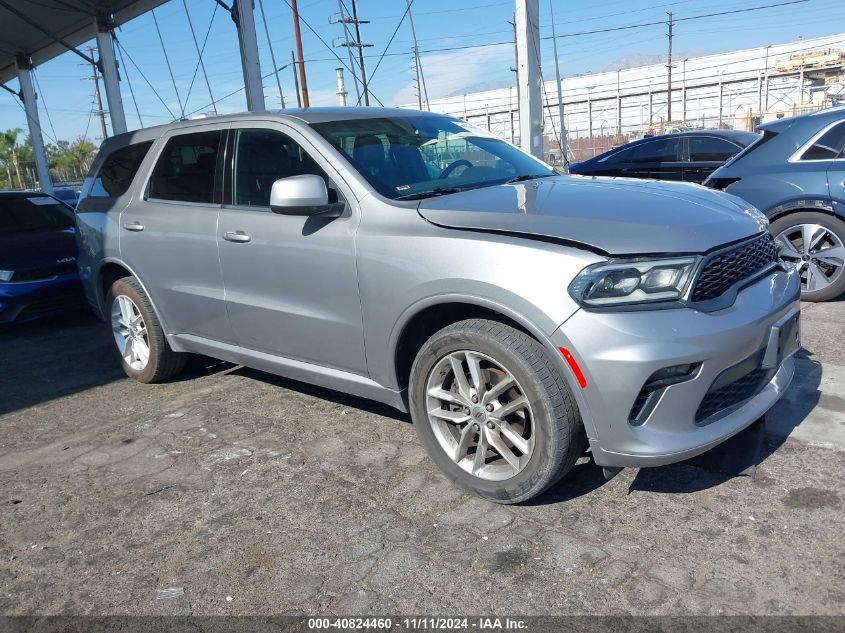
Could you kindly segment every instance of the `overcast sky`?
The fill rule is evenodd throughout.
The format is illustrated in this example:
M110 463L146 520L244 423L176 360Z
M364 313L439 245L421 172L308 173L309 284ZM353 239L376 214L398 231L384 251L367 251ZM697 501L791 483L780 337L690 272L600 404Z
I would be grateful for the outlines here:
M513 83L512 0L414 0L412 8L430 98ZM172 0L154 11L165 46L161 48L152 14L146 14L123 26L116 35L130 58L124 58L122 90L129 127L158 125L182 116L211 110L211 98L197 65L197 57L182 0ZM554 22L558 37L558 49L562 76L601 71L628 61L649 60L666 52L666 24L581 35L575 33L665 20L667 10L679 18L778 3L784 0L617 0L595 1L553 0ZM679 58L832 34L845 31L845 2L841 0L809 0L805 3L675 23L674 48ZM359 18L372 21L361 26L363 41L374 45L364 50L373 95L387 106L416 102L411 46L412 39L407 17L402 21L406 0L358 0ZM100 136L98 124L92 116L93 90L89 67L69 52L37 69L39 103L46 140ZM212 0L185 0L201 46L208 32L204 58L219 112L233 112L245 109L236 32L231 17ZM348 65L347 50L330 46L343 35L341 25L328 22L338 13L338 0L300 0L304 51L312 105L336 105L334 69L340 65L335 53ZM277 65L288 64L294 44L291 11L286 0L262 0ZM0 93L0 128L27 127L22 111L10 94ZM263 73L271 73L273 67L260 10L255 11ZM551 40L542 39L541 50L544 77L549 78L555 72ZM281 86L289 107L296 104L291 67L280 71ZM264 81L267 108L280 107L275 77L271 74ZM551 36L551 10L549 0L541 0L540 37ZM355 101L352 79L347 70L347 88ZM169 58L176 87L166 65L164 50ZM129 90L131 82L141 121Z

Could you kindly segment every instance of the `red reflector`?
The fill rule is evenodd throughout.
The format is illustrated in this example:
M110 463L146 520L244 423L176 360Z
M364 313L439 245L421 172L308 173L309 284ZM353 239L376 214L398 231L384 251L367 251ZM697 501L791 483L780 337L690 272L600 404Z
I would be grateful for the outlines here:
M569 351L563 347L559 347L560 352L566 361L579 384L582 389L586 388L587 384L586 378L577 363L575 359Z

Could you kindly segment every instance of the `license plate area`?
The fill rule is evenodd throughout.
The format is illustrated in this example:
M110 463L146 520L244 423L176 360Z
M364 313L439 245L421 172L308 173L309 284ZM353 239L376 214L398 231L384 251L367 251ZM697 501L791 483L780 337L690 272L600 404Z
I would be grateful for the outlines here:
M786 358L797 352L800 347L800 311L790 315L783 320L771 327L767 345L761 365L761 369L777 369Z

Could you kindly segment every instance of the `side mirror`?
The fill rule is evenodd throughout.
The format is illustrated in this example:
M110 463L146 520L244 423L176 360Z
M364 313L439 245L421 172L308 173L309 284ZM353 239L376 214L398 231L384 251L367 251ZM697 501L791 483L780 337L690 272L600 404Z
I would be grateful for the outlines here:
M309 216L314 215L339 216L343 209L343 203L329 203L329 193L323 178L317 175L306 174L278 179L272 184L270 196L270 207L273 212L286 215Z

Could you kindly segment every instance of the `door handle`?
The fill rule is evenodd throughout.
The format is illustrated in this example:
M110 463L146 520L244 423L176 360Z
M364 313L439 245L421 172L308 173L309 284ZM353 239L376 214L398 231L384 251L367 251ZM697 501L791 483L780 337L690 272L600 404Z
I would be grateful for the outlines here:
M122 225L124 229L135 232L139 232L144 230L144 225L141 224L135 221L126 222Z
M251 241L251 236L242 231L233 231L223 233L223 238L228 241L238 243L246 243Z

